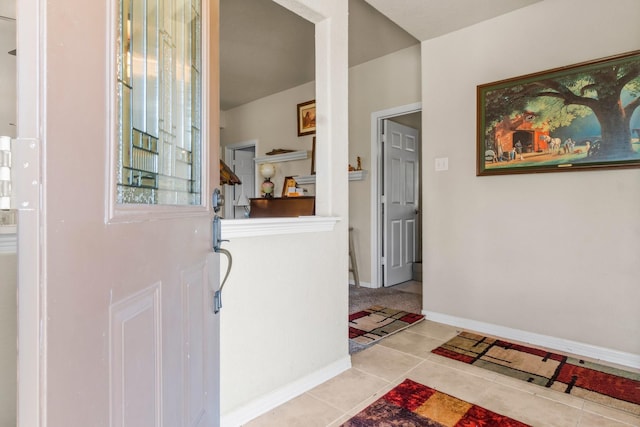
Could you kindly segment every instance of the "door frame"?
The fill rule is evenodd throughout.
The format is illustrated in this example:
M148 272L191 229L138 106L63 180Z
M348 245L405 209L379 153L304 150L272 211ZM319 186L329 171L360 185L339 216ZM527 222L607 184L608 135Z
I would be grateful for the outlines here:
M254 148L254 154L258 152L258 145L259 141L256 139L250 140L224 146L224 160L227 165L231 167L230 162L234 160L234 156L233 155L236 150L240 150L248 148ZM235 199L229 200L226 190L233 186L225 185L225 193L226 201L224 208L225 218L231 219L234 217L233 212L234 207L232 202ZM254 188L258 189L258 174L254 163ZM256 194L247 197L256 197Z
M43 261L43 239L41 203L42 167L41 130L43 126L43 115L45 70L43 60L41 32L44 22L44 3L40 0L16 0L16 16L17 48L20 53L16 58L17 70L17 134L15 148L16 164L23 164L24 168L15 168L14 174L15 205L18 209L18 380L18 399L17 411L18 427L42 426L45 401L46 337L40 321L46 318Z
M422 111L422 102L417 102L371 113L371 154L372 160L370 168L371 184L371 210L371 228L370 232L371 238L371 288L379 288L383 286L383 281L382 266L381 262L383 245L382 244L383 233L381 232L382 222L382 194L383 184L380 171L382 170L382 139L383 121L395 117Z

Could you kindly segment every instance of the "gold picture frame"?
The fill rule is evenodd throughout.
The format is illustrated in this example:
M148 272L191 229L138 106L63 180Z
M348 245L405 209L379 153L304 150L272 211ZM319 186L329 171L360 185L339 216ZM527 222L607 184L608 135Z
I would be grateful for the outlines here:
M316 130L316 103L314 99L310 101L304 102L297 105L297 122L298 136L302 136L306 135L315 134Z
M477 176L525 173L559 172L613 168L640 168L640 50L477 86L478 127L477 132Z
M294 177L292 176L288 176L284 178L284 180L283 187L281 197L285 198L288 197L288 188L293 187L297 187L297 182L296 182Z
M312 144L311 163L311 175L315 175L316 173L316 138L314 135Z

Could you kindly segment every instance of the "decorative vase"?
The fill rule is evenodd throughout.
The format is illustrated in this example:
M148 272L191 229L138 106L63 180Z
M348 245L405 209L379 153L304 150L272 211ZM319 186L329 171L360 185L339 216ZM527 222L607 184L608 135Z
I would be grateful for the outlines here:
M268 198L272 198L273 196L274 187L274 183L269 180L271 179L267 178L261 185L261 189L263 193L263 197Z

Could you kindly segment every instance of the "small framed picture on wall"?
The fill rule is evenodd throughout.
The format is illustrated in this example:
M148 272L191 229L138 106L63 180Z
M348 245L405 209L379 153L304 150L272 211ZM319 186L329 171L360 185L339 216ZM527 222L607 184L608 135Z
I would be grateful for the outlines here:
M316 130L316 105L315 100L311 100L297 105L297 120L298 136L302 136L306 135L315 134Z

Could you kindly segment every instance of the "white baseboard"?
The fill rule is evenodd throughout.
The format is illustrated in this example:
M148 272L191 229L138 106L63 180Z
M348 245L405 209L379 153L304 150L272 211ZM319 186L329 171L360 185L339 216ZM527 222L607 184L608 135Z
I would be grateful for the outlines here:
M587 357L634 368L640 368L640 355L620 351L550 336L520 330L445 314L423 310L426 319L436 322L450 325L494 336L518 341Z
M221 427L238 427L280 405L306 392L330 379L351 368L351 358L348 356L321 369L282 387L247 404L227 414L222 414L221 419Z
M371 288L377 288L371 284L372 283L360 281L360 287ZM349 280L349 285L351 285L355 286L355 281L352 279Z

